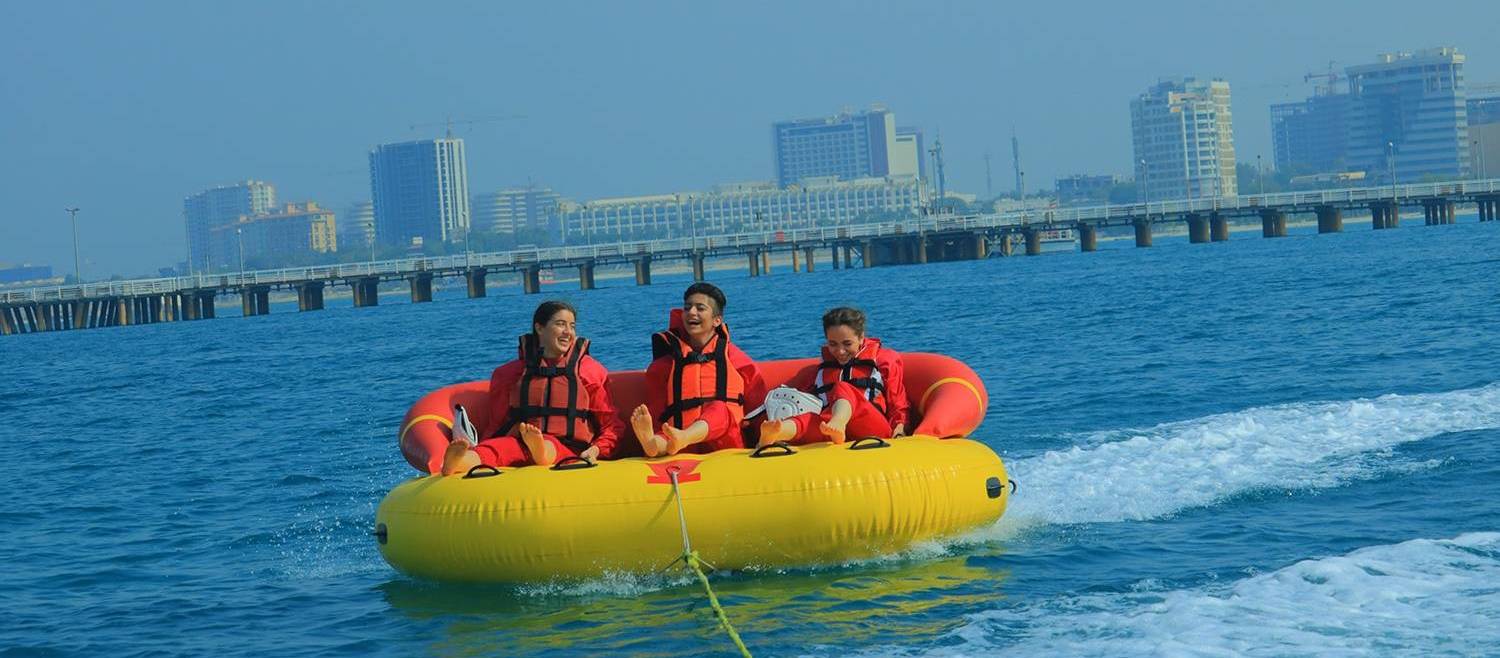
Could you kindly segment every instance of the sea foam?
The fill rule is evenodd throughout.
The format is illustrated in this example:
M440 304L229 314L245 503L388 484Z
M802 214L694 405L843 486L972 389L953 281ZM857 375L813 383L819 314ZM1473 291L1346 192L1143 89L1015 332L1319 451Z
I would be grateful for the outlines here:
M1500 427L1500 383L1482 387L1434 394L1392 395L1348 401L1299 403L1258 408L1160 425L1149 429L1106 432L1084 437L1073 447L1010 463L1011 476L1020 483L1020 490L1001 525L1016 528L1044 523L1061 524L1155 519L1248 491L1269 488L1299 489L1335 486L1391 465L1385 456L1392 447L1446 433Z
M1500 646L1500 532L1478 532L1445 539L1422 539L1363 548L1344 555L1300 561L1282 569L1223 585L1189 589L1067 596L1032 605L977 613L953 637L958 643L928 655L988 654L1003 648L1018 655L1122 656L1127 655L1189 655L1193 656L1292 655L1485 654Z

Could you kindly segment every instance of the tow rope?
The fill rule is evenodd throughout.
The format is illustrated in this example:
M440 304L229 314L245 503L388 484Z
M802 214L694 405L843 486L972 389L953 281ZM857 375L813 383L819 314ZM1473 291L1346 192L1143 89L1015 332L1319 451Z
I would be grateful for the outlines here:
M685 518L685 514L678 481L678 468L674 466L668 469L668 474L671 481L673 495L677 505L683 544L683 554L671 564L680 561L695 574L705 590L715 616L734 644L745 658L752 658L751 654L728 619L714 592L702 567L707 566L711 571L715 567L703 561L691 547Z

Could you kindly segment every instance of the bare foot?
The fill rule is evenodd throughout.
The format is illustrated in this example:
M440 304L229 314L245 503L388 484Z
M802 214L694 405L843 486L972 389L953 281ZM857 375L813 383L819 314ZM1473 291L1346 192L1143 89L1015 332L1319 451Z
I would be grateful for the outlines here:
M659 456L665 453L667 446L666 440L655 434L653 427L653 421L648 408L644 404L637 407L630 416L630 421L632 429L642 447L646 457L650 458Z
M478 454L469 448L466 442L460 440L450 442L445 451L441 470L441 474L445 476L463 472L465 473L470 469L481 464Z
M694 421L684 428L680 429L664 423L660 431L666 440L666 453L673 456L682 450L707 438L708 426L706 422L700 419Z
M820 428L826 438L835 444L841 444L845 442L847 424L852 414L852 407L848 401L840 399L835 401L830 408L829 419L821 424Z
M556 462L556 449L552 444L544 439L540 429L533 425L526 423L521 423L518 427L519 437L526 447L532 458L534 465L549 466Z
M758 447L767 446L779 441L791 440L796 435L796 424L790 420L765 421L760 424Z
M841 424L836 426L832 421L821 423L820 428L825 437L834 444L843 444L846 439L846 434L845 427Z

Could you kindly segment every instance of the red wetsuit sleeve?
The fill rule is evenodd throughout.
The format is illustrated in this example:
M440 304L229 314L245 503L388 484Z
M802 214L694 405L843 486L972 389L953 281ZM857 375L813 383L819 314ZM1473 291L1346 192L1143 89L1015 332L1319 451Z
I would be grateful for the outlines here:
M608 375L607 370L596 360L591 357L585 357L579 364L579 377L589 398L589 410L592 414L597 429L592 444L598 447L600 457L606 459L613 458L619 438L625 429L605 385Z
M745 396L744 408L746 412L756 409L764 404L767 390L765 381L758 366L752 359L736 346L731 344L728 356L730 363L739 372L745 383L744 398Z
M486 413L481 427L477 428L481 435L475 439L480 440L494 437L505 426L510 410L510 399L525 364L518 359L506 363L498 367L493 371L490 381Z
M877 364L886 383L887 389L885 398L887 403L887 417L893 428L898 424L905 426L908 421L910 404L904 381L904 367L901 355L893 350L882 348L879 353L881 358ZM910 431L909 425L903 429Z

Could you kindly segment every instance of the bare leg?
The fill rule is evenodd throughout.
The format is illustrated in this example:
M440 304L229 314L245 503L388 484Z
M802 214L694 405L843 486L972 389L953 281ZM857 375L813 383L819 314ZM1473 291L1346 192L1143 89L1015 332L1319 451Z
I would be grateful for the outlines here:
M664 438L656 434L653 428L653 421L647 406L642 404L632 412L630 419L632 429L647 458L660 456L666 452L667 443Z
M846 426L852 414L852 407L847 400L840 399L835 401L831 407L830 419L819 426L824 434L833 444L843 444L846 439Z
M549 442L545 440L539 428L527 423L521 423L518 427L519 437L526 447L532 458L534 465L549 466L557 461L556 448Z
M794 438L796 434L796 423L791 420L783 420L779 421L765 421L761 423L760 428L758 447L763 447L779 441L785 441Z
M708 437L709 426L706 421L700 419L690 423L687 427L679 429L666 424L662 425L662 433L666 436L667 454L673 455L690 446L703 441Z
M469 447L465 441L452 441L446 449L441 470L442 475L451 475L457 473L464 473L482 463L477 453Z

